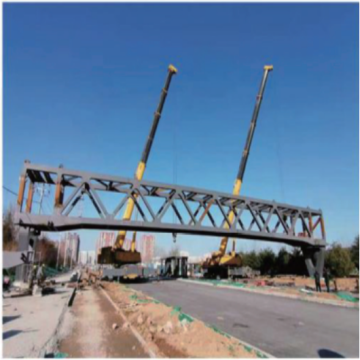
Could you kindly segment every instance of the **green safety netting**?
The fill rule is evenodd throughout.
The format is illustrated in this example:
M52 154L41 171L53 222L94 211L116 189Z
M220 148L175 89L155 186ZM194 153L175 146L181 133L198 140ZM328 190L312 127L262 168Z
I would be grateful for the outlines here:
M206 325L214 331L230 339L231 337L230 335L216 327L215 325Z
M44 272L47 277L51 277L56 276L60 274L68 272L70 270L67 268L63 268L62 270L58 270L54 268L47 266L45 266Z
M229 282L226 282L226 285L228 285L236 287L242 288L246 287L246 284L242 283L232 282L227 281Z
M55 353L54 358L67 358L69 355L67 353L57 352L59 353Z
M213 286L224 285L236 287L243 288L247 286L246 284L242 283L235 282L229 281L216 280L206 279L201 279L200 281L205 283L209 283L215 285Z
M49 267L45 267L44 272L47 277L52 277L57 275L61 273L61 272L53 268Z
M143 299L137 298L139 297L135 294L131 295L128 297L132 300L142 304L151 303L159 304L160 302L154 299Z
M251 349L253 348L247 345L244 345L244 349L249 352L252 352L253 349Z
M51 353L45 354L44 358L68 358L70 354L62 352L57 352L55 353Z
M255 352L258 358L268 358L266 355L257 350Z
M173 307L173 309L170 314L172 316L177 315L178 317L178 319L181 323L184 320L190 323L194 321L194 320L191 316L186 314L181 311L181 307Z
M359 302L359 298L357 298L345 292L339 292L335 294L341 299L347 301L352 302L354 303Z

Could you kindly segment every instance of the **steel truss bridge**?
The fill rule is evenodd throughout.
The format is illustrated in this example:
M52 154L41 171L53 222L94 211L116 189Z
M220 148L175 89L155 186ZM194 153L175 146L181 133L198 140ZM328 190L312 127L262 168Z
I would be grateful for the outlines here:
M289 205L280 203L196 188L147 181L66 169L62 167L51 167L25 162L21 176L15 220L17 225L38 234L42 231L67 231L75 229L120 230L133 230L149 232L176 233L259 240L282 243L302 248L308 266L314 270L311 262L315 254L316 268L322 271L324 250L326 243L325 229L322 211L308 208ZM35 214L32 208L35 184L47 184L54 189L54 203L50 214ZM92 215L77 217L74 210L80 199L86 197L93 208ZM138 211L138 219L123 220L121 215L129 198L132 198ZM112 206L106 203L103 198L104 194L111 194ZM232 210L236 216L233 223L229 223L228 216ZM172 220L175 212L176 223ZM118 198L115 207L113 201Z

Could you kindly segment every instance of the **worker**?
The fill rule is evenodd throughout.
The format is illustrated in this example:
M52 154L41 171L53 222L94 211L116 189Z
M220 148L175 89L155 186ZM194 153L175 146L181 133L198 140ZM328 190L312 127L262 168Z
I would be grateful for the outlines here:
M6 275L3 278L3 292L8 291L9 291L10 286L11 284L10 277Z
M29 275L28 281L29 289L32 289L33 288L33 284L37 273L37 266L38 265L34 264L32 269L30 270Z
M42 266L42 282L45 282L46 278L46 272L45 274L46 267L44 263Z
M36 276L38 286L39 286L43 283L45 274L44 275L45 266L43 263L40 267L39 265Z
M321 291L320 276L319 272L316 269L314 276L315 277L316 291L322 292Z
M330 285L331 275L328 269L326 268L324 268L324 272L323 273L326 286L328 294L329 292L330 294Z

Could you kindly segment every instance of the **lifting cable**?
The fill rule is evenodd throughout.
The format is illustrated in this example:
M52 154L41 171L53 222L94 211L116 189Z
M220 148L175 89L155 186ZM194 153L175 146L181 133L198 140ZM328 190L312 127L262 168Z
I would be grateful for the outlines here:
M176 185L177 183L177 160L178 156L177 149L177 124L176 117L173 117L173 184ZM173 232L172 235L174 244L175 242L176 244L177 237L177 233ZM173 210L173 222L175 225L176 221L176 216L174 208ZM177 103L176 98L175 96L175 104Z

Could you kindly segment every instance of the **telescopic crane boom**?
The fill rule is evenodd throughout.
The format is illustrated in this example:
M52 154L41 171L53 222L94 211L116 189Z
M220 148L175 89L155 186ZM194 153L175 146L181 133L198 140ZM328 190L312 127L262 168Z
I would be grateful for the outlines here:
M156 132L165 102L170 85L171 81L173 75L177 73L177 69L171 64L168 68L168 73L165 84L164 88L162 90L159 104L157 109L154 114L153 122L139 163L135 175L135 179L141 180L143 176L151 149ZM130 220L133 212L134 206L134 201L130 198L128 201L124 215L122 220ZM122 248L126 235L126 231L119 231L114 247L115 248Z
M240 164L236 180L234 185L233 192L234 195L239 195L243 181L246 167L254 134L259 113L262 101L269 72L273 70L273 66L269 65L265 65L263 75L258 94L256 98L256 102L251 121L250 126ZM228 242L228 238L223 238L220 245L220 249L212 254L212 255L204 264L204 268L216 267L221 265L240 266L241 262L240 256L236 257L235 251L234 247L232 252L228 257L226 254L226 250ZM233 223L235 214L231 210L228 215L229 222ZM225 223L224 227L228 227L228 223Z
M173 75L177 74L177 70L173 65L169 65L168 72L164 87L162 90L158 107L154 114L153 122L140 160L135 173L135 177L138 181L142 179L150 153L162 112L171 82ZM126 235L126 231L123 230L118 232L116 240L110 252L106 250L104 252L103 263L121 263L125 264L142 262L141 261L140 253L135 250L135 235L133 238L130 251L125 251L123 247ZM135 203L133 199L129 197L122 220L130 220L133 213Z

